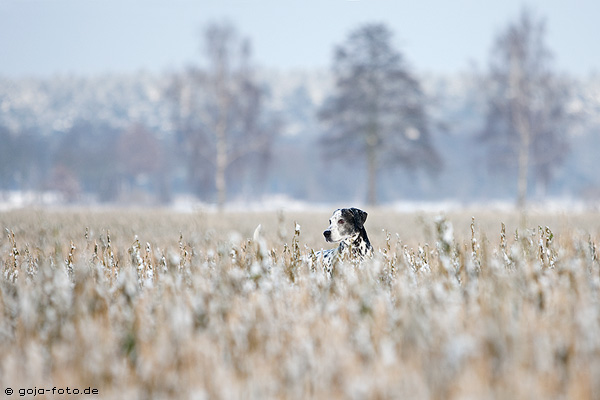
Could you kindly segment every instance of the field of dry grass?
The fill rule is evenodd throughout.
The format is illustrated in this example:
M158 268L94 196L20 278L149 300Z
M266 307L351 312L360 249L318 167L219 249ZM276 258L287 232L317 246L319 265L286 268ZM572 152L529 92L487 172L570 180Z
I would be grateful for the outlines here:
M517 214L474 210L450 213L443 217L427 213L403 214L373 209L365 225L376 251L373 260L360 265L339 264L332 279L305 263L311 249L328 248L321 235L330 214L322 212L268 213L178 213L157 210L65 211L20 210L0 213L0 270L0 389L31 397L34 390L47 389L46 398L62 398L57 390L95 388L102 399L228 399L305 398L524 399L600 399L600 266L597 247L600 243L600 213L531 214L522 229ZM251 240L259 222L262 226L262 240Z

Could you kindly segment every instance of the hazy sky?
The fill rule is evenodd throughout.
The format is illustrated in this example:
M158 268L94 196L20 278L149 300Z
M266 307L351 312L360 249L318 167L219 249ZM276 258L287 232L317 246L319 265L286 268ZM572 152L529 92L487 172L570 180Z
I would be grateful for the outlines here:
M517 16L524 5L547 19L547 44L555 52L557 68L580 76L600 69L600 0L501 0L253 0L0 0L0 76L11 77L60 73L93 74L117 71L135 71L141 69L156 71L170 70L198 62L201 26L211 21L227 20L235 24L240 32L251 39L256 64L279 69L325 67L330 65L333 46L344 40L350 30L368 22L385 22L394 31L396 43L416 71L454 72L468 69L472 61L482 68L486 67L493 37Z

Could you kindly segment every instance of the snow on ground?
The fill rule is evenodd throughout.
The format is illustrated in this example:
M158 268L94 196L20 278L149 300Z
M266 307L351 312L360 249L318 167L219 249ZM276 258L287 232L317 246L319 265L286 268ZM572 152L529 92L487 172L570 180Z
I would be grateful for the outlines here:
M410 213L417 212L434 213L455 212L463 210L484 210L502 212L510 212L515 210L514 202L510 199L486 201L465 202L453 199L449 199L438 201L404 201L400 200L382 204L375 207L358 202L336 203L314 203L296 199L284 194L274 194L266 196L259 200L248 201L241 199L232 200L225 205L225 211L234 212L268 212L272 211L315 212L329 212L337 208L352 207L358 207L367 210L375 208L400 213ZM34 192L6 191L0 193L0 212L31 207L66 208L89 207L101 209L137 207L135 203L98 203L92 200L75 203L65 203L58 192ZM538 212L577 212L596 211L600 210L600 204L571 198L550 198L542 201L529 201L528 210ZM185 213L200 212L218 212L217 204L204 202L190 195L177 195L166 208L176 212ZM139 208L149 208L146 203Z

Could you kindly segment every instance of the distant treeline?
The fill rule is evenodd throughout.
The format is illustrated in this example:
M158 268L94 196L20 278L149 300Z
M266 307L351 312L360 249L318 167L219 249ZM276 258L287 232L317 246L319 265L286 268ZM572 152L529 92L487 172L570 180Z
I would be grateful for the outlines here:
M596 171L600 137L600 76L574 77L554 73L545 60L522 60L518 70L511 54L520 54L516 45L531 37L542 43L543 34L530 16L524 15L497 38L489 71L472 71L449 77L407 70L403 54L393 47L391 29L381 25L367 25L354 31L337 48L331 71L269 71L254 67L248 42L231 25L213 25L205 28L204 65L160 74L111 74L100 76L59 76L43 78L0 79L0 191L57 191L66 202L112 202L167 203L180 194L192 194L204 201L222 204L229 200L256 199L275 193L309 201L377 201L454 199L467 201L546 196L600 199L600 177ZM363 58L370 45L383 53ZM511 35L526 35L510 46Z

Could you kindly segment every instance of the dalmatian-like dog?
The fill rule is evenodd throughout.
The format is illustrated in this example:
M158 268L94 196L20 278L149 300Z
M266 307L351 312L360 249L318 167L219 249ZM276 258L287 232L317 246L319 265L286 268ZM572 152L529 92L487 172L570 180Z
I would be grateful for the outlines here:
M367 256L372 256L372 247L364 227L367 216L366 212L356 208L342 208L334 211L329 221L329 227L323 232L326 242L340 243L338 247L333 249L319 251L315 253L317 260L321 260L324 270L331 274L334 266L338 260L347 258L351 260L361 261Z

